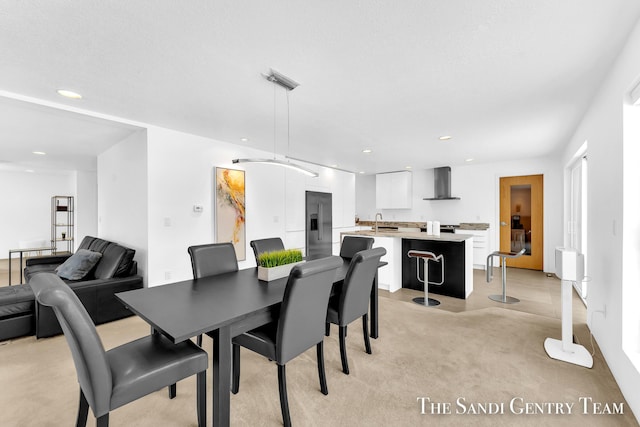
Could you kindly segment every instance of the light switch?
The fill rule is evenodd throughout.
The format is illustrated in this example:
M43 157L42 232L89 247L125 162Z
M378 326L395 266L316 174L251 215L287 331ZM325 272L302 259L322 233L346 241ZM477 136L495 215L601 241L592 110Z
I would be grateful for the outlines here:
M167 227L171 227L171 218L169 217L165 217L164 220L164 226Z
M203 206L201 205L194 205L193 207L193 211L197 213L202 213L203 211Z

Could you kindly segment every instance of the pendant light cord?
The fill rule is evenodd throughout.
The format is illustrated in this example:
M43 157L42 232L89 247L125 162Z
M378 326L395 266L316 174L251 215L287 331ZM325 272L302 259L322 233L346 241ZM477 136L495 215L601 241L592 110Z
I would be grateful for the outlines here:
M272 80L274 92L273 99L273 108L274 112L273 119L273 157L275 161L276 156L277 126L277 93L276 82ZM286 94L287 120L287 139L286 156L288 156L290 151L290 111L289 94L289 90L285 90Z
M290 152L290 117L289 96L289 90L286 91L287 111L287 156L289 156Z
M276 158L276 116L277 118L276 109L276 85L277 84L273 83L273 107L274 111L273 122L273 147L274 145L273 153L274 161Z

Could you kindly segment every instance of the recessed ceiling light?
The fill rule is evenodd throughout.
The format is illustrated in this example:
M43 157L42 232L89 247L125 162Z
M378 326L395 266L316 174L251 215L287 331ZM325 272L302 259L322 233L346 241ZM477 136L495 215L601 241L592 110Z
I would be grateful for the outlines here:
M34 173L34 170L32 169L26 169L25 172L30 173Z
M42 151L34 151L31 153L38 155L46 155L46 153Z
M372 153L372 150L370 149L365 149L361 151L366 154Z
M243 142L248 142L249 140L248 138L244 137L240 139L242 143Z
M62 96L73 99L81 99L82 97L82 95L72 91L63 89L59 89L58 91L57 89L57 93Z
M412 169L412 166L405 166L405 169Z
M359 174L365 174L365 172L364 171L360 171Z
M464 160L466 161L464 162L471 162L475 160L473 158L469 158Z
M448 135L442 135L444 136L440 136L439 139L440 140L444 141L452 139L452 136Z
M336 164L332 164L333 165L329 165L331 166L329 167L336 168L340 165Z

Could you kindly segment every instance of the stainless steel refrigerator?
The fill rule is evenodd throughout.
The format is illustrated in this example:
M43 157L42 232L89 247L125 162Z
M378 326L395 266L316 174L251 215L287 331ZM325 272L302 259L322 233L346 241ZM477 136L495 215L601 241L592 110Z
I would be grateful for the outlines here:
M332 197L331 193L324 193L320 192L306 191L306 208L305 212L306 222L305 230L306 240L306 255L308 259L313 259L320 258L332 255Z

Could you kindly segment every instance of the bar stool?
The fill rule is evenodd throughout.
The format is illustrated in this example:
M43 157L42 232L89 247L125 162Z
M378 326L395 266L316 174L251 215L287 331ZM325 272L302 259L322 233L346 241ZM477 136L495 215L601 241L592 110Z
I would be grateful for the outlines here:
M419 297L413 298L413 302L426 306L436 306L440 304L440 301L428 297L428 285L430 284L439 286L443 284L445 275L444 272L444 259L442 254L436 256L434 253L426 251L414 250L410 250L407 254L408 257L413 258L418 258L417 263L417 277L418 281L424 284L424 297ZM441 279L440 283L434 282L428 282L428 265L429 261L433 261L440 262L442 270ZM424 267L424 279L421 279L419 273L419 261L423 259Z
M493 257L501 257L502 289L502 295L489 295L488 298L494 301L509 304L518 303L520 300L516 298L506 295L506 258L517 258L521 256L525 253L526 249L524 248L517 252L504 252L496 251L490 254L487 258L486 281L491 283L493 276Z

